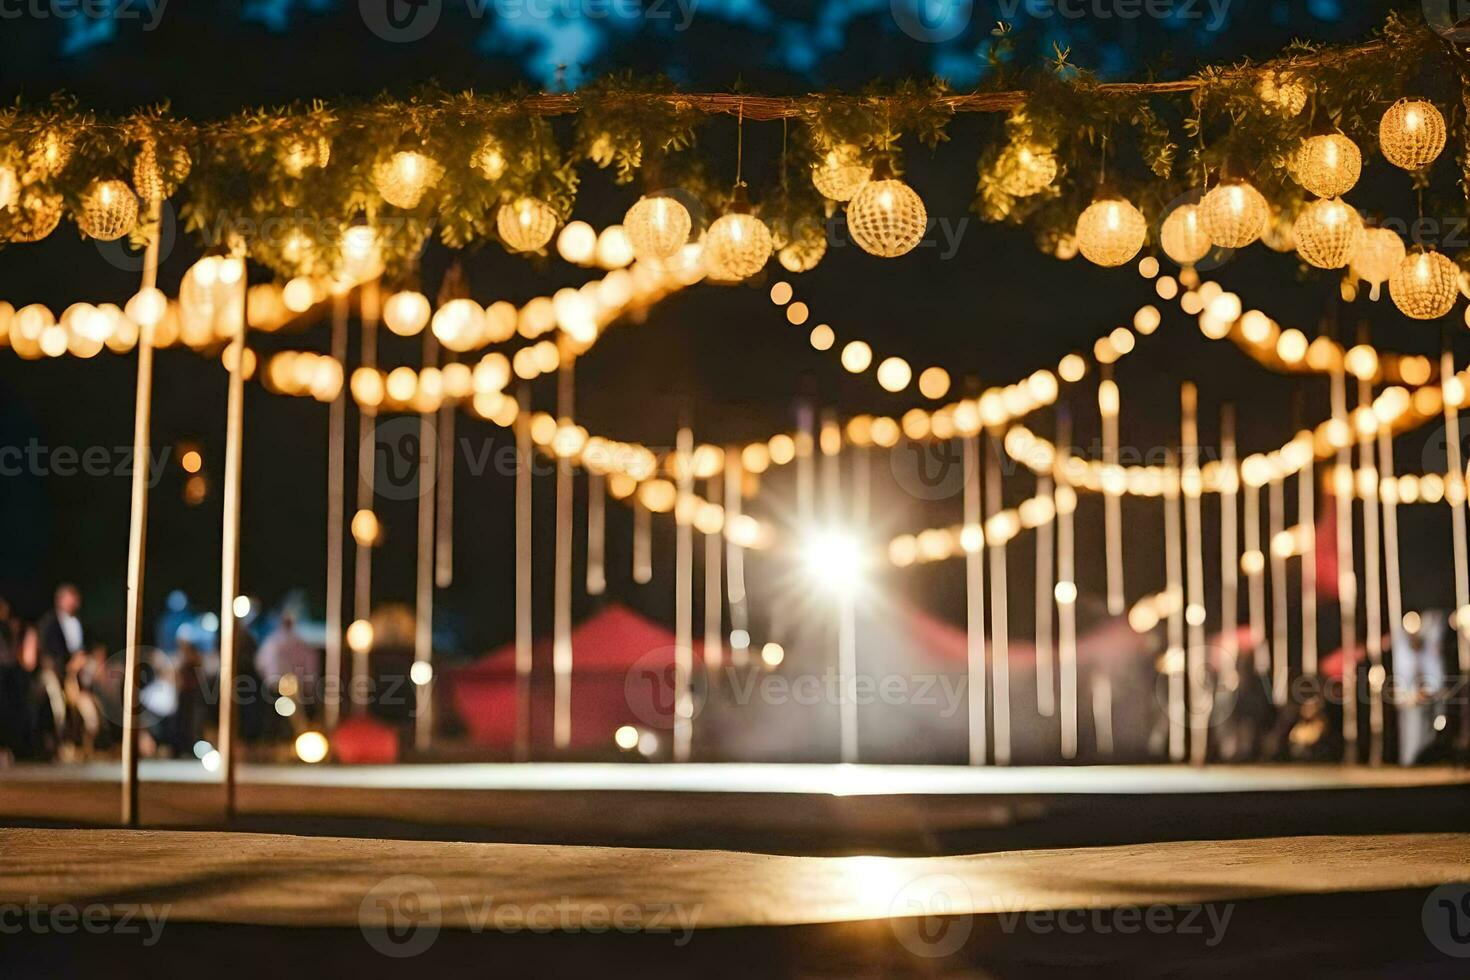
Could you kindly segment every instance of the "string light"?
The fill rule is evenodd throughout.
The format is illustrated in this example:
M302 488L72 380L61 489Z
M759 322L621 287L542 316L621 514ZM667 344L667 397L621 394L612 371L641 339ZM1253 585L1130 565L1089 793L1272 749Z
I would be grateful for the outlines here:
M1379 127L1380 148L1385 158L1394 165L1408 171L1419 171L1436 160L1446 145L1447 135L1444 117L1433 103L1418 99L1404 98L1395 103L1383 116Z
M390 296L383 306L383 321L390 331L399 336L408 337L419 334L429 322L432 312L429 300L421 293L414 291L401 291Z
M1202 222L1206 233L1215 244L1225 248L1243 248L1259 239L1269 216L1269 207L1265 199L1255 187L1243 180L1231 180L1219 184L1205 195L1200 206Z
M385 201L397 208L411 210L417 207L426 191L439 183L444 174L444 168L433 159L416 151L400 151L375 166L373 172L374 184Z
M1304 207L1295 222L1293 232L1299 255L1309 264L1320 269L1338 269L1347 265L1356 250L1363 231L1362 219L1356 210L1339 198L1314 201Z
M1094 201L1079 217L1075 234L1077 245L1084 257L1095 264L1106 267L1117 267L1129 262L1141 249L1147 234L1147 223L1143 215L1128 200L1118 197L1110 197Z
M626 213L623 222L636 257L641 260L667 259L675 255L687 242L692 230L692 219L686 207L675 198L664 195L642 196Z
M1360 178L1362 161L1361 152L1353 141L1341 133L1329 133L1310 137L1304 140L1293 161L1293 176L1303 188L1320 198L1338 197L1352 189Z
M854 194L847 207L848 226L853 239L864 251L876 256L890 258L906 254L919 244L927 227L927 211L920 196L904 182L878 173Z
M1200 209L1197 205L1185 204L1174 209L1165 220L1160 230L1160 245L1167 256L1179 266L1192 266L1209 254L1213 244L1209 235L1205 230Z
M81 209L77 216L78 226L85 235L102 242L114 241L130 233L137 223L138 213L137 199L129 186L121 180L104 180L94 182L83 195Z
M1432 320L1446 315L1452 310L1459 296L1460 271L1455 262L1440 252L1421 249L1405 257L1398 265L1389 281L1389 290L1394 303L1405 315L1417 320Z
M496 225L498 234L507 248L514 252L537 252L548 244L556 230L557 215L548 203L533 197L523 196L508 204L502 205L497 213Z

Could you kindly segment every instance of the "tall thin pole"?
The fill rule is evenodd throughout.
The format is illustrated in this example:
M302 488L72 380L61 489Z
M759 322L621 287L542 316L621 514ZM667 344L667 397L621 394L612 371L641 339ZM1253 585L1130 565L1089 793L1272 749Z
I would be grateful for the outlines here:
M1078 676L1076 629L1075 541L1074 530L1076 500L1075 490L1059 478L1063 462L1071 454L1071 417L1064 411L1059 414L1057 425L1056 491L1057 531L1057 583L1053 593L1057 604L1058 630L1058 679L1061 753L1064 759L1071 760L1077 757L1079 724L1077 690Z
M704 661L706 670L712 675L720 669L723 659L722 617L724 593L721 577L721 562L723 550L723 533L716 532L705 535L704 572L705 576L704 619ZM708 478L707 487L708 500L715 505L720 503L724 481L720 474Z
M1302 614L1302 672L1312 678L1318 671L1317 537L1315 520L1315 485L1316 477L1313 434L1305 430L1298 438L1303 442L1308 461L1298 475L1298 516L1303 529L1302 554L1300 569Z
M1279 707L1286 703L1289 692L1289 624L1287 568L1287 552L1285 548L1285 511L1284 478L1280 473L1273 473L1268 485L1268 545L1271 594L1271 654L1272 700Z
M574 655L572 636L572 570L574 478L571 461L558 455L556 460L553 622L554 728L554 743L559 750L570 746L572 734L572 677ZM558 426L574 425L574 378L570 364L564 364L558 375Z
M1107 606L1110 616L1122 616L1126 610L1124 579L1120 470L1118 466L1120 397L1118 388L1113 378L1111 365L1102 365L1098 396L1102 430L1102 450L1105 473L1103 484L1105 535L1106 546L1105 553L1107 588Z
M1358 762L1358 718L1356 618L1357 584L1354 570L1353 501L1353 476L1351 468L1350 442L1345 439L1336 454L1333 483L1336 512L1337 585L1343 658L1342 685L1344 756L1347 762ZM1336 425L1344 431L1350 432L1346 406L1345 376L1340 365L1333 370L1331 377L1332 416Z
M454 528L454 496L456 461L455 432L457 405L447 400L440 406L438 429L437 476L435 484L435 492L437 497L435 534L436 538L434 578L436 587L442 589L449 588L453 582Z
M1248 617L1253 654L1254 672L1259 680L1270 676L1270 651L1266 627L1265 564L1266 559L1261 540L1260 486L1258 482L1246 481L1243 495L1244 555L1248 561L1246 568L1248 596Z
M841 762L851 764L858 762L859 756L857 696L858 674L856 635L856 607L855 596L848 590L844 590L838 601L838 668L841 681L840 716L840 730Z
M1364 546L1365 645L1368 661L1369 729L1369 765L1379 765L1383 762L1384 718L1383 691L1384 678L1382 642L1380 548L1380 493L1375 461L1377 434L1375 430L1359 430L1359 460L1361 483L1354 481L1362 499ZM1371 413L1372 399L1371 382L1359 379L1359 408Z
M586 565L585 590L589 596L601 596L606 590L606 568L605 559L606 537L605 512L606 498L606 480L601 472L587 472L587 490Z
M983 526L981 516L981 491L979 434L971 434L963 437L963 525L968 537L965 553L966 591L966 633L968 693L967 697L969 760L971 765L983 765L988 760L986 648L983 579Z
M1466 493L1464 464L1460 440L1459 403L1462 399L1449 397L1452 388L1463 392L1464 385L1458 378L1452 386L1451 379L1455 377L1453 353L1447 344L1441 356L1441 384L1446 395L1443 400L1448 464L1446 498L1451 507L1453 552L1456 598L1456 630L1458 665L1462 677L1470 676L1470 568L1467 564ZM1470 744L1470 710L1461 711L1461 746Z
M374 513L374 477L376 465L377 408L367 404L358 406L358 448L357 512ZM359 291L361 327L360 360L365 369L375 369L377 362L377 329L380 312L378 283L373 281L363 285ZM372 556L376 541L355 542L353 604L355 620L370 621L372 613ZM364 702L368 686L370 649L366 647L351 654L349 705L355 708Z
M748 630L747 599L744 571L743 550L731 535L725 535L726 579L731 631ZM743 492L742 485L744 469L739 447L727 447L723 474L724 484L724 502L727 526L741 518L743 504ZM749 661L749 643L738 646L731 643L731 662L737 667L744 667Z
M676 617L673 757L676 762L689 761L692 747L693 705L691 685L693 661L692 640L692 625L693 552L691 503L692 499L692 464L694 444L692 430L686 426L679 428L676 444L677 460L676 551L675 597Z
M1391 643L1390 649L1396 651L1402 648L1398 641L1403 631L1403 612L1397 514L1397 493L1392 491L1385 493L1380 492L1383 510L1383 534L1388 626ZM1391 432L1387 424L1380 424L1377 433L1377 442L1381 488L1394 487L1394 467Z
M1207 678L1206 620L1201 503L1202 495L1198 425L1198 393L1194 384L1186 383L1181 390L1182 428L1182 489L1184 497L1188 603L1186 613L1188 652L1187 659L1191 762L1203 766L1207 757L1211 706Z
M326 601L323 685L322 692L325 727L330 730L336 727L340 707L339 692L342 659L344 580L343 558L344 536L345 436L347 390L348 292L344 291L333 297L331 344L332 356L343 370L343 384L329 406L326 529Z
M515 638L516 660L516 758L521 761L529 759L531 738L531 686L533 663L532 548L532 471L534 462L531 434L531 400L529 382L522 382L518 390L518 410L514 425L516 448L515 501L516 513L515 536L516 548L515 599L516 615Z
M435 519L436 492L432 484L438 481L438 438L434 411L420 413L419 449L416 600L414 664L429 664L432 671ZM433 730L433 679L431 674L423 684L415 683L415 747L422 752L430 746ZM438 344L431 330L424 330L423 364L426 368L437 364Z
M1188 711L1185 683L1185 622L1182 545L1180 518L1180 474L1175 453L1170 449L1165 479L1163 496L1165 533L1166 593L1169 597L1167 623L1167 647L1164 659L1168 685L1168 745L1170 760L1178 762L1186 758L1187 715Z
M1235 406L1228 403L1221 408L1221 458L1222 486L1220 495L1222 651L1224 662L1220 676L1233 688L1238 684L1239 636L1239 579L1238 502L1239 474L1235 428Z
M1045 718L1056 714L1055 686L1055 650L1053 642L1053 610L1055 582L1054 565L1055 550L1056 500L1053 478L1048 474L1037 477L1037 498L1048 502L1047 512L1051 515L1036 528L1035 630L1036 636L1036 688L1038 713Z
M996 765L1009 765L1011 760L1011 740L1009 684L1009 642L1006 549L1005 539L997 534L997 540L989 543L989 558L992 637L991 650L994 738L994 757ZM1003 488L999 460L1001 449L1000 436L991 432L987 437L985 489L987 529L1001 509Z
M633 519L633 538L631 551L632 565L632 579L637 584L648 584L653 578L651 513L635 493L632 499Z
M233 260L240 262L240 321L228 349L229 370L225 464L222 498L221 603L220 613L219 750L224 790L225 819L233 818L236 806L236 771L237 767L235 681L238 671L234 600L239 591L241 483L246 343L248 328L248 282L247 261L243 248L236 248Z
M139 325L130 512L123 712L121 821L124 826L137 826L140 820L138 785L139 757L139 682L140 656L143 637L143 601L148 509L148 462L151 458L151 404L153 365L154 322ZM149 201L149 225L153 229L145 254L140 292L156 289L160 247L161 199Z

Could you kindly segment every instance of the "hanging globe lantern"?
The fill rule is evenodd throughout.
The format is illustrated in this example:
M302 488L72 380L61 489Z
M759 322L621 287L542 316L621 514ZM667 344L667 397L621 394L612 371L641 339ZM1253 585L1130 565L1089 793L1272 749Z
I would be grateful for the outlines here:
M920 196L905 183L891 176L886 161L881 161L873 178L855 194L847 206L847 221L852 238L865 252L880 257L896 257L911 251L922 239L927 227L928 213Z
M676 254L688 241L692 228L692 219L686 207L675 198L664 195L642 196L625 214L623 225L637 259L646 261L664 259Z
M1163 250L1170 259L1182 267L1192 266L1207 255L1214 245L1204 229L1200 208L1193 204L1184 204L1174 209L1165 220L1160 231L1160 243Z
M1350 269L1354 276L1370 284L1370 298L1376 302L1380 297L1382 284L1388 281L1406 257L1406 248L1403 240L1397 232L1387 228L1365 228L1350 264Z
M510 251L527 252L539 251L550 241L556 229L557 215L550 205L539 199L523 195L511 204L502 205L497 214L497 230L504 244Z
M1204 229L1214 244L1227 248L1242 248L1259 239L1269 216L1269 206L1259 191L1245 181L1231 180L1220 183L1205 195L1200 206Z
M19 180L15 170L8 166L0 165L0 210L6 210L16 203L19 197Z
M1331 133L1308 137L1303 141L1293 161L1293 176L1304 189L1321 198L1338 197L1350 190L1356 185L1360 176L1362 163L1361 152L1353 141L1341 133Z
M1131 260L1143 246L1147 233L1147 223L1141 212L1125 199L1115 196L1097 199L1079 216L1075 236L1076 244L1084 257L1095 264L1106 267L1117 267Z
M366 282L382 274L384 266L381 246L375 229L364 223L350 225L344 232L339 243L340 259L339 273L344 277L355 282Z
M872 168L862 162L858 148L849 144L843 144L828 151L822 160L812 168L812 180L815 187L824 197L841 202L849 201L871 177Z
M799 222L788 241L778 251L778 260L784 269L793 273L807 272L816 267L825 255L828 247L825 227L818 221Z
M1353 256L1363 233L1362 219L1356 210L1339 198L1313 201L1302 209L1293 227L1298 253L1309 264L1320 269L1337 269L1345 267Z
M759 273L771 255L773 243L768 227L751 213L743 185L736 187L732 200L725 213L711 225L705 239L706 266L712 277L723 281L742 280Z
M438 184L444 173L443 167L430 157L415 150L395 152L390 158L377 164L373 171L374 184L385 201L395 207L409 211L417 207L428 189Z
M432 312L428 299L422 294L416 291L403 291L393 294L383 305L383 321L390 331L399 336L407 337L419 334L429 322Z
M1050 148L1039 143L1010 143L1000 154L995 165L995 170L1001 190L1015 197L1028 197L1040 192L1050 186L1058 173L1058 162Z
M120 180L95 181L83 194L81 210L77 217L78 226L84 234L99 241L114 241L131 232L137 223L138 213L137 199L128 185Z
M160 157L156 143L149 139L142 146L134 162L133 175L133 186L139 198L144 202L157 201L169 196L188 175L191 169L191 161L184 147L174 146L165 159Z
M1390 294L1395 304L1405 315L1417 320L1433 320L1444 316L1452 310L1459 296L1459 268L1453 260L1438 251L1426 251L1421 248L1403 259L1395 270L1389 281Z
M1305 81L1298 75L1288 72L1269 70L1262 74L1256 85L1257 96L1272 110L1284 116L1293 117L1299 114L1305 106L1308 98L1308 90Z
M1387 111L1381 120L1379 134L1381 151L1389 162L1407 171L1421 170L1435 161L1445 147L1447 135L1445 120L1438 108L1431 103L1423 100L1406 98L1398 101Z
M489 180L494 181L499 179L506 170L507 162L503 149L499 141L492 137L487 137L480 145L471 162Z
M27 243L41 241L50 235L59 224L64 212L64 203L60 194L49 194L37 190L21 191L17 202L9 209L0 214L0 239L18 243Z

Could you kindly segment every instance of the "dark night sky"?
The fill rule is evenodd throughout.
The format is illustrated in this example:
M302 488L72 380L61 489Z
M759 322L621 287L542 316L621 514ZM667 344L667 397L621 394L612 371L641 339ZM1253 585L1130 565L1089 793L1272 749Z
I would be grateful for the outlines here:
M984 384L1012 381L1126 321L1153 293L1137 275L1043 257L1025 232L981 225L968 213L980 123L960 118L938 152L908 148L909 177L935 216L963 229L957 253L945 260L932 248L886 262L843 248L794 284L818 321L921 367L936 362ZM295 98L406 90L433 77L452 87L497 88L525 78L525 57L484 52L476 25L444 28L419 45L387 45L366 32L351 1L336 11L297 10L278 32L239 18L239 3L174 2L154 33L121 27L117 37L69 57L58 55L58 23L0 24L0 96L37 98L64 88L99 108L120 109L169 97L180 114L210 115ZM663 445L681 406L689 404L701 439L760 439L791 424L793 399L802 394L842 412L900 412L913 403L841 372L833 353L817 353L765 298L770 278L750 287L699 287L655 310L647 323L618 326L578 366L578 418L594 432ZM121 633L129 493L125 477L0 477L0 590L33 614L59 578L81 583L94 627L114 642ZM324 558L326 408L312 401L276 397L253 384L247 389L243 575L244 590L272 601L300 586L320 609ZM1238 403L1243 452L1276 447L1293 431L1293 394L1299 389L1310 422L1326 415L1326 381L1299 383L1266 373L1231 345L1208 343L1177 307L1165 308L1164 328L1121 364L1124 443L1141 447L1168 444L1177 427L1177 381L1198 381L1207 444L1223 401ZM691 87L790 91L928 71L934 54L873 13L850 23L845 47L799 73L777 46L778 36L710 16L674 39L651 32L618 35L586 73L621 67L669 70ZM0 444L123 447L131 442L133 358L112 355L32 364L0 352ZM1364 35L1388 5L1240 1L1222 32L1206 36L1131 22L1077 23L1075 62L1137 72L1166 49L1183 71L1199 61L1268 54L1295 33L1333 41ZM466 649L480 649L510 636L511 480L489 475L474 480L461 469L457 495L457 579L438 601L443 624L460 626ZM154 493L147 589L152 609L176 586L208 605L218 600L219 498L184 507L178 467L172 466ZM15 303L125 302L137 280L108 266L67 224L45 243L0 251L0 297ZM167 351L158 358L154 440L160 448L196 439L217 484L222 468L225 373L190 352ZM1310 336L1336 285L1331 278L1298 279L1295 263L1256 247L1221 271L1221 284ZM512 259L493 246L467 258L477 298L523 300L586 277L561 265ZM413 507L383 503L388 542L375 559L375 599L412 598ZM879 464L876 538L959 520L959 497L926 504L902 493ZM1162 584L1157 508L1127 503L1130 596ZM669 576L641 588L627 581L628 513L612 505L611 595L663 616L671 605ZM1386 302L1345 309L1345 324L1368 316L1385 347L1430 353L1438 348L1438 329L1408 324ZM942 612L958 612L960 566L949 564L891 575L892 587ZM1445 513L1410 508L1403 513L1406 558L1426 552L1448 559ZM635 193L589 173L576 212L597 226L617 220ZM1392 214L1408 209L1406 182L1367 177L1363 194ZM749 131L746 158L757 171L775 165L779 125ZM1095 389L1085 382L1070 393L1080 443L1096 436ZM1100 506L1084 501L1078 553L1100 556ZM1437 573L1408 575L1409 602L1441 599ZM1421 437L1400 445L1398 466L1415 472L1443 464L1423 458ZM164 265L163 286L171 291L194 256L185 244ZM1023 538L1012 570L1017 589L1030 593L1030 538ZM551 481L537 486L543 550L549 552ZM477 442L506 437L491 425L461 417L460 434ZM326 349L325 330L263 343ZM1083 592L1102 590L1096 558L1082 565ZM796 22L831 4L772 8ZM1012 615L1018 632L1029 630L1029 600L1021 596ZM967 44L979 43L992 21L977 10ZM387 345L384 360L416 357L411 342ZM1030 477L1018 476L1006 489L1012 501L1030 494ZM711 148L730 142L734 125L711 126ZM550 594L550 564L538 562L542 597ZM437 248L427 267L443 268Z

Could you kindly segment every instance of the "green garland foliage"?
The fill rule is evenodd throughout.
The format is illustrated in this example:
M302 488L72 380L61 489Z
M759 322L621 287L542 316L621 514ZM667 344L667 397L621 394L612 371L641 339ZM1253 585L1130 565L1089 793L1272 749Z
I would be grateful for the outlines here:
M19 198L0 212L0 241L27 242L50 230L60 212L76 215L93 181L127 179L144 201L134 241L140 246L156 231L147 220L151 195L169 196L205 248L242 248L282 277L330 273L340 266L342 233L356 221L376 228L389 278L412 281L423 246L434 235L456 250L494 241L498 208L523 196L540 197L565 221L573 211L582 165L608 171L617 185L641 179L646 191L680 187L714 214L729 194L728 177L695 150L700 129L712 113L743 115L748 124L788 126L775 185L751 192L759 210L785 239L832 209L812 188L806 172L835 148L901 170L900 141L938 147L956 111L999 111L978 152L975 210L986 220L1027 226L1048 249L1062 241L1103 184L1135 201L1156 226L1173 202L1229 174L1250 178L1274 206L1291 214L1304 197L1288 170L1301 139L1330 126L1353 138L1371 163L1381 113L1402 94L1429 98L1447 113L1457 167L1437 166L1413 178L1429 206L1459 214L1470 188L1465 109L1466 64L1446 41L1420 23L1393 15L1371 43L1339 50L1295 43L1270 63L1210 67L1181 82L1105 85L1060 48L1050 64L1024 71L1009 64L1010 28L999 24L985 54L994 69L988 90L956 95L937 80L780 100L753 95L683 95L666 79L614 75L568 95L419 92L405 99L383 96L360 104L296 104L203 123L172 118L166 106L113 119L95 115L66 97L0 110L0 164L18 178ZM417 206L406 211L386 203L373 176L394 154L409 150L433 160L431 180ZM1049 156L1055 175L1038 189L1016 181L1017 147Z

